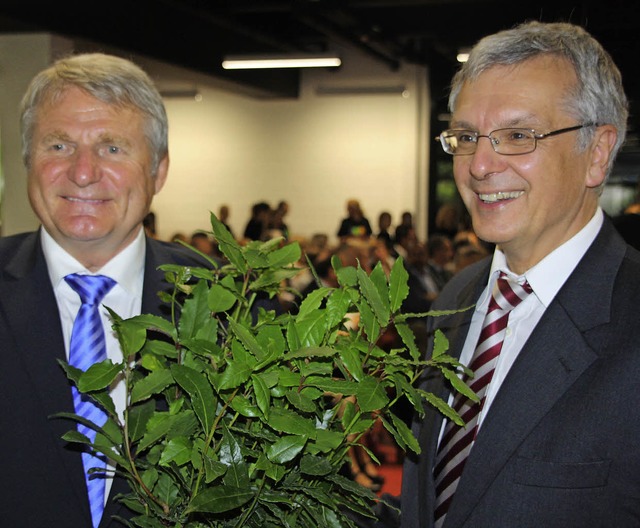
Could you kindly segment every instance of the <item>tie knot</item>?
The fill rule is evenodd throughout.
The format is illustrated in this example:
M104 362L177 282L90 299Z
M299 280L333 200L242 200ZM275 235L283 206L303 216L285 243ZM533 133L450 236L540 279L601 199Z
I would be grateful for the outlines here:
M533 290L527 281L521 284L514 280L509 278L504 272L501 272L493 292L493 299L497 305L496 307L505 311L509 311L514 308L524 300Z
M107 293L115 286L116 281L106 276L100 275L91 275L71 274L64 277L64 279L79 296L83 304L94 305L99 304Z

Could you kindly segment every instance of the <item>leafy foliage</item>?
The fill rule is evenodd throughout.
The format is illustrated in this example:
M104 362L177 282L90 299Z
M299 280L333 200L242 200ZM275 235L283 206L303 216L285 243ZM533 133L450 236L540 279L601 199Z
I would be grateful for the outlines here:
M460 365L446 354L446 337L438 334L436 355L428 362L421 359L407 318L439 314L400 314L400 307L408 292L407 273L400 259L396 262L388 278L379 265L368 276L362 268L342 267L337 260L332 263L341 283L338 288L321 287L302 301L298 315L282 314L256 307L256 298L275 298L285 280L296 274L301 252L297 244L282 245L280 240L239 245L213 214L212 230L227 260L223 266L211 260L211 267L161 266L174 292L163 297L172 307L173 321L145 314L125 320L111 312L125 361L115 366L109 360L82 372L65 365L68 377L107 409L110 420L99 431L92 448L109 456L130 484L131 494L119 498L140 515L126 524L138 528L185 527L337 527L354 525L343 513L348 510L369 516L376 497L367 489L340 475L349 447L380 418L401 448L419 453L418 443L405 423L393 415L392 408L397 399L405 395L419 414L426 401L457 421L461 420L444 402L418 388L418 382L427 369L441 369L451 379ZM105 389L119 376L125 377L128 404L122 421ZM385 352L375 344L391 324L395 326L405 347ZM88 445L88 439L74 430L64 435L67 441ZM356 330L345 325L346 319L355 312L360 318Z

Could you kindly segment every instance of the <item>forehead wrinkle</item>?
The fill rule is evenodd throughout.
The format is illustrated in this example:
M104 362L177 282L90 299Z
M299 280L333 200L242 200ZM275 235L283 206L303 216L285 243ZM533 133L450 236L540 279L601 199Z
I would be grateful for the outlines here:
M540 120L533 113L529 112L524 114L515 116L504 120L497 120L492 129L487 131L487 133L504 128L523 128L530 129L541 124ZM455 119L451 121L451 128L470 130L474 131L478 130L476 126L465 120Z

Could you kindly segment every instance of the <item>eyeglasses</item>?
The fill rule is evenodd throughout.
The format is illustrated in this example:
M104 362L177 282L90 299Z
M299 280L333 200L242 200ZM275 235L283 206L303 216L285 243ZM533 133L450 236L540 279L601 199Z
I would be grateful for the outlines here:
M476 131L461 129L454 129L446 130L434 139L439 140L445 152L452 155L470 155L476 152L479 138L484 137L488 138L495 152L504 155L520 155L530 153L536 149L538 140L592 126L599 126L595 123L587 123L540 134L533 129L519 128L506 128L494 130L487 135L480 134Z

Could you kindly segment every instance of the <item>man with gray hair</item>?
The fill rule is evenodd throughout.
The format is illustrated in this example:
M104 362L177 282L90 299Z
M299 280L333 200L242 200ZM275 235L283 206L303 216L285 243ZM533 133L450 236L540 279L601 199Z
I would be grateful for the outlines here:
M98 424L106 419L105 410L85 400L68 381L57 360L65 360L84 371L91 364L88 359L122 361L122 354L103 305L109 306L124 319L143 312L163 315L157 292L166 288L158 264L194 264L190 254L177 246L145 237L143 222L155 194L163 187L168 173L167 118L162 99L147 74L129 60L102 54L84 54L61 59L35 77L24 96L21 111L24 162L27 169L29 201L42 224L39 231L0 238L0 414L3 418L0 439L0 463L3 484L0 499L0 518L3 526L26 528L90 528L123 526L112 517L130 518L131 512L112 499L117 493L128 492L125 482L115 477L113 463L84 453L61 438L75 423L50 417L58 412L76 413ZM122 418L126 402L122 379L110 389L117 417ZM82 331L91 331L92 342L83 339ZM78 430L90 438L87 428Z
M450 281L433 305L433 309L475 308L460 313L429 319L429 333L442 330L450 342L450 350L474 375L465 379L478 397L478 403L453 393L443 378L426 380L423 388L448 400L467 425L460 427L430 408L413 425L423 453L405 462L401 501L401 526L448 528L628 527L640 525L640 425L636 401L640 379L640 254L622 241L599 206L599 196L626 133L627 105L619 71L609 56L587 31L573 24L531 22L481 39L453 80L450 100L451 124L438 138L444 151L452 155L455 181L480 239L496 244L494 255L463 270Z

